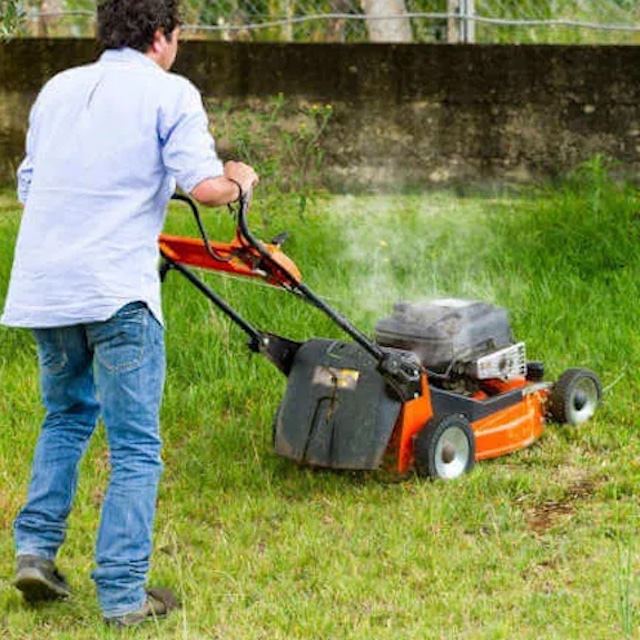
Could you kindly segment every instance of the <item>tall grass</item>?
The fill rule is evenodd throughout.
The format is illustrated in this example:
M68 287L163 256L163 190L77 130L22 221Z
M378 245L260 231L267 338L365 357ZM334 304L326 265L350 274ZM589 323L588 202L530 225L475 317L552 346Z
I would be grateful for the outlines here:
M637 198L631 186L612 182L606 161L598 157L565 183L518 196L460 199L444 193L387 197L333 197L317 200L301 214L297 194L257 196L250 217L258 235L267 238L287 227L292 237L284 247L302 270L306 282L368 333L398 298L414 299L439 295L481 298L509 308L516 337L526 341L530 357L545 361L551 379L569 366L588 366L599 372L605 387L604 405L594 420L577 429L549 428L540 441L525 451L478 465L471 474L451 483L423 481L413 477L397 482L381 474L321 473L298 467L272 454L270 422L287 382L269 363L246 350L244 335L177 274L169 274L164 289L168 352L168 378L163 413L166 469L160 499L152 582L175 587L185 604L174 618L124 637L205 639L432 638L452 639L633 638L638 625L638 503L640 444L637 433L638 339L636 335L637 273ZM40 420L33 345L26 332L0 329L0 638L92 639L113 637L102 625L89 576L98 511L107 476L104 436L99 431L84 462L79 494L60 562L76 593L68 603L28 610L11 587L12 565L11 521L24 497L31 453ZM209 274L205 279L258 327L300 340L316 336L342 336L339 330L313 309L279 291ZM19 213L11 193L0 197L0 295L4 295ZM233 220L223 212L205 213L211 236L222 239L233 234ZM167 221L170 232L192 233L195 227L184 209L176 205Z

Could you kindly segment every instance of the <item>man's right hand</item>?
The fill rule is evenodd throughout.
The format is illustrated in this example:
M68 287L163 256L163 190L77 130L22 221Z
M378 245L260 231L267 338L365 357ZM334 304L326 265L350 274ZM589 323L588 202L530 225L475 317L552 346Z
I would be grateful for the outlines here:
M229 179L239 184L243 193L253 190L260 179L254 169L249 165L239 161L227 161L224 166L224 175Z
M189 193L197 202L205 206L215 207L224 205L238 200L241 190L243 194L252 190L259 181L258 175L251 166L239 161L228 161L224 166L224 171L223 175L203 180Z

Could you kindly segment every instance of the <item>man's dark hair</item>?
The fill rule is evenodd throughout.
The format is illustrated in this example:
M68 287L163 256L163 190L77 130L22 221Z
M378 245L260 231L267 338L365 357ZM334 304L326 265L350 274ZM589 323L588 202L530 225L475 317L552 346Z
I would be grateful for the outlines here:
M118 49L126 46L146 53L153 42L154 34L159 28L164 33L168 40L176 27L180 24L179 11L180 0L102 0L98 3L97 12L97 22L98 42L103 49Z

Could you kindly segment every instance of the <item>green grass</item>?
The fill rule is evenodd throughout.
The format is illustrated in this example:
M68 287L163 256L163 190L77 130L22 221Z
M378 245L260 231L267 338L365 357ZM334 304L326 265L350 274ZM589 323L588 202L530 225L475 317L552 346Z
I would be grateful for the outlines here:
M321 198L300 215L294 197L256 193L251 222L265 239L286 228L292 235L285 248L301 268L307 283L368 333L395 301L439 295L477 297L509 308L516 337L527 342L529 357L544 360L551 379L571 365L596 369L605 386L604 404L594 420L576 429L551 427L530 449L477 466L472 473L452 483L431 482L412 477L399 482L380 474L312 472L273 455L270 443L272 418L287 382L265 359L248 354L244 335L177 274L170 274L164 286L168 352L168 377L163 413L165 471L159 506L152 583L175 587L186 604L181 612L160 625L120 635L103 628L90 577L94 537L107 476L105 439L99 430L83 463L79 494L58 564L69 575L75 596L66 603L28 610L10 584L14 565L10 524L25 495L31 453L40 422L34 348L28 333L0 327L0 617L0 638L90 639L116 637L214 639L423 638L460 639L602 639L639 637L639 510L640 444L637 431L640 355L636 316L638 293L638 203L632 188L610 182L604 162L597 158L565 184L527 194L460 198L444 193L403 196ZM282 292L208 274L205 279L257 326L298 340L342 334L318 312ZM4 295L20 212L12 193L0 195L0 298ZM212 238L232 237L233 221L224 211L205 213ZM194 227L185 210L176 207L167 224L172 232L193 233Z

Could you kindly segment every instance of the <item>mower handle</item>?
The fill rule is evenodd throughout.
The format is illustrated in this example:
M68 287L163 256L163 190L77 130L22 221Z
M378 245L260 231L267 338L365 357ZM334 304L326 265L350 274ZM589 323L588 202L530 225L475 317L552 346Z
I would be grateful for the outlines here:
M237 214L238 226L240 233L240 237L247 240L249 244L258 250L263 256L269 257L268 252L262 247L262 243L253 235L248 226L247 217L248 219L248 212L251 205L253 194L253 189L246 191L242 191L238 202L239 204Z
M253 188L245 191L242 191L238 200L242 214L246 217L246 213L247 214L250 207L253 196Z
M244 229L248 230L246 219L253 195L253 189L246 191L241 191L241 194L237 202L239 203L238 215L240 226ZM199 221L199 216L198 209L192 197L176 192L172 194L171 199L186 203L190 208L195 218Z

